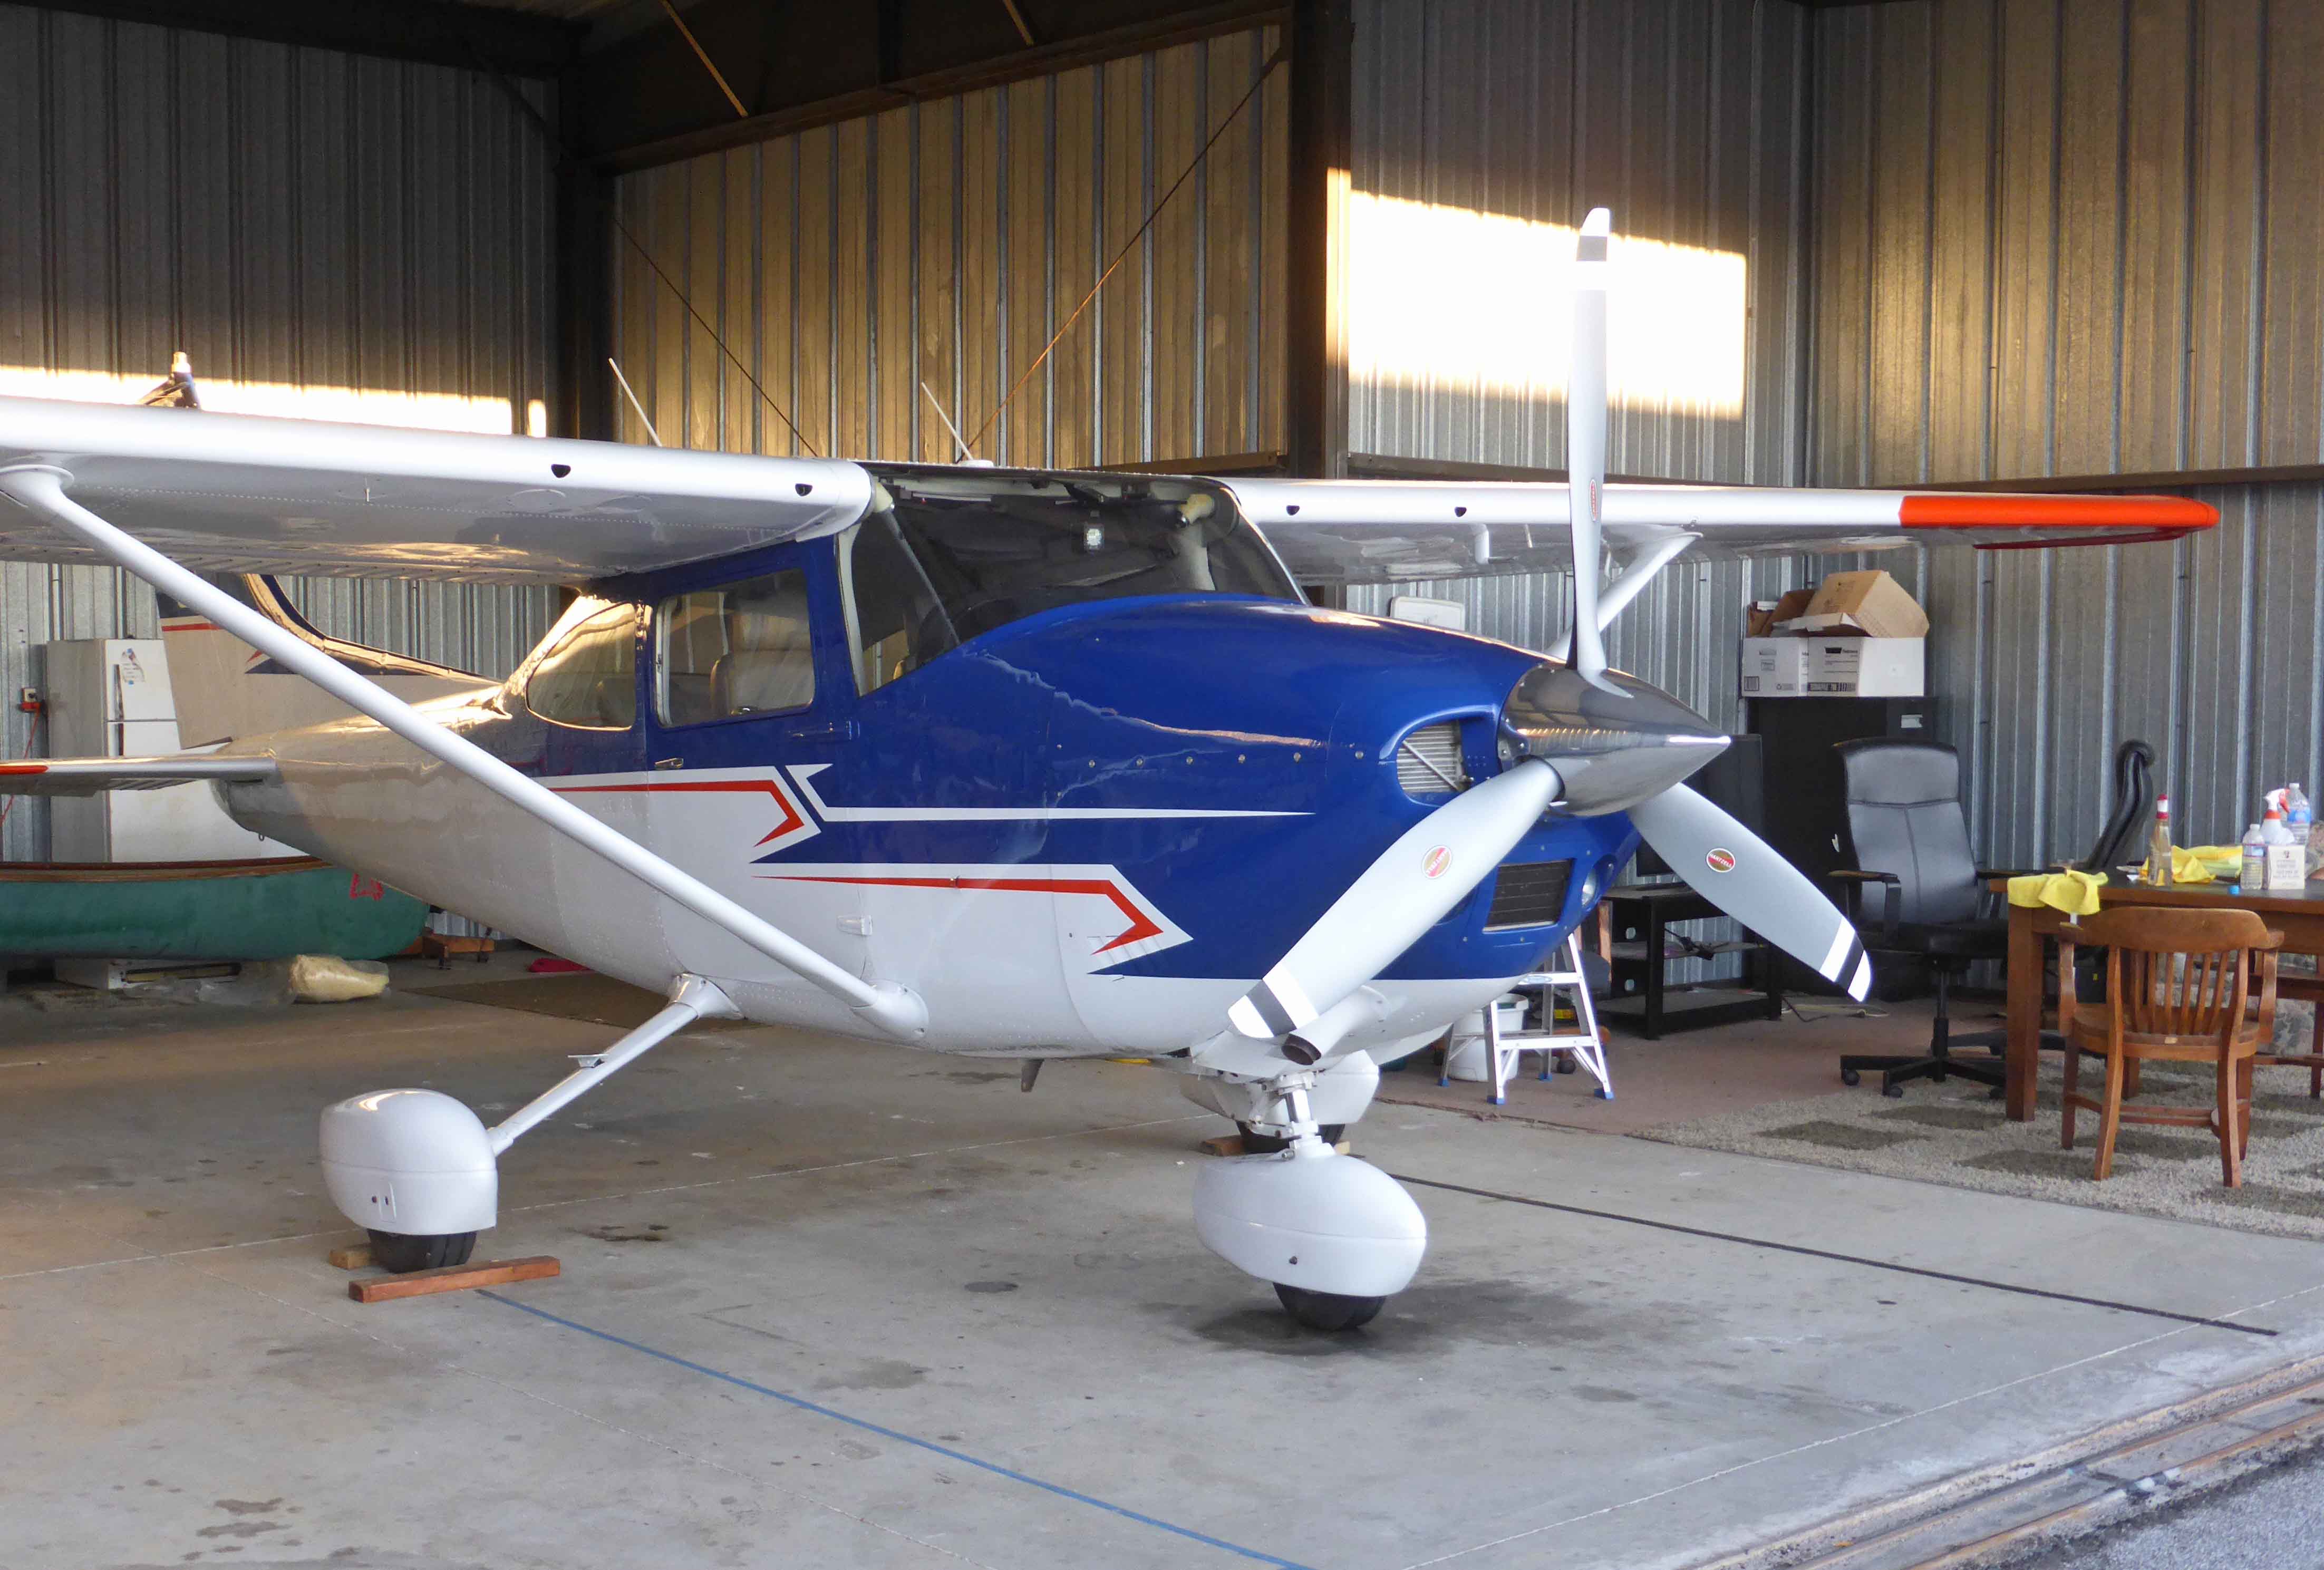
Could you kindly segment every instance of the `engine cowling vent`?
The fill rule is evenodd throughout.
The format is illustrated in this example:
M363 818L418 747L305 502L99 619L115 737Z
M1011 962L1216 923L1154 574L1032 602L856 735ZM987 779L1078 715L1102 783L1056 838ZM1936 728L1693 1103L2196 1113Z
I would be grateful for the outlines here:
M1455 720L1423 726L1409 734L1397 747L1396 761L1399 785L1409 796L1448 796L1470 785L1462 762L1460 724Z

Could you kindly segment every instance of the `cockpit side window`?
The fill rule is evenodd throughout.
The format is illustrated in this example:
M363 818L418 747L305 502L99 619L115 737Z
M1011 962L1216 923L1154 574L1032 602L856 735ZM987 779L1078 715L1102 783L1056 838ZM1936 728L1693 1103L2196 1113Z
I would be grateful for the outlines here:
M791 569L665 599L658 609L657 714L663 725L678 725L804 708L815 700L815 669L806 573Z
M848 618L849 646L855 664L858 692L865 695L923 665L959 642L951 621L922 568L900 537L893 512L882 511L864 519L842 543L840 556Z
M637 718L635 658L639 606L615 605L573 623L536 662L526 680L523 695L525 706L540 717L560 725L596 729L628 730Z

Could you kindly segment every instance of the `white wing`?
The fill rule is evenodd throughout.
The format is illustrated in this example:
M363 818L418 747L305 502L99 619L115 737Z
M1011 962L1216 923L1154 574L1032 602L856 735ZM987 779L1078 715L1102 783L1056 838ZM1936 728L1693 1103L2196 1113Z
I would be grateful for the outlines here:
M1603 491L1604 538L1609 551L1636 557L1693 535L1675 560L1884 550L1916 543L1944 542L1993 548L2100 544L2171 538L2215 525L2216 509L2182 497L1609 485ZM1302 582L1368 583L1572 568L1566 486L1539 483L1265 480L1223 481Z
M0 795L81 796L118 790L156 790L195 781L264 781L278 778L277 765L270 757L180 754L162 757L0 762Z
M862 514L872 495L870 476L854 463L657 449L617 444L423 431L174 410L0 398L0 468L32 465L65 470L69 494L182 564L202 570L567 584L696 560L844 526ZM0 500L0 559L97 561L96 553L32 513Z

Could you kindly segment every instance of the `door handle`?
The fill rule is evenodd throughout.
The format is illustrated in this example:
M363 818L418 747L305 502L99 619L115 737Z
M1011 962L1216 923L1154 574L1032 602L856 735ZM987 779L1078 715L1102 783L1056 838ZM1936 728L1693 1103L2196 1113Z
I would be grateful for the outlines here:
M800 742L852 742L858 737L858 726L853 719L816 725L796 726L788 730L786 739Z

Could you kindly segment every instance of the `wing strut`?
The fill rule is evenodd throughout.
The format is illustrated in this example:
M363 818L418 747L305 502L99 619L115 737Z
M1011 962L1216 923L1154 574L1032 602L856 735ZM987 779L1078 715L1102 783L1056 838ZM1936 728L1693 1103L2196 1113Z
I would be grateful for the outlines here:
M407 704L239 603L235 598L78 503L64 493L69 473L46 465L0 469L0 492L88 543L101 554L194 610L486 789L843 1002L891 1036L908 1040L926 1033L927 1008L918 994L892 984L865 982L466 739L424 717Z

